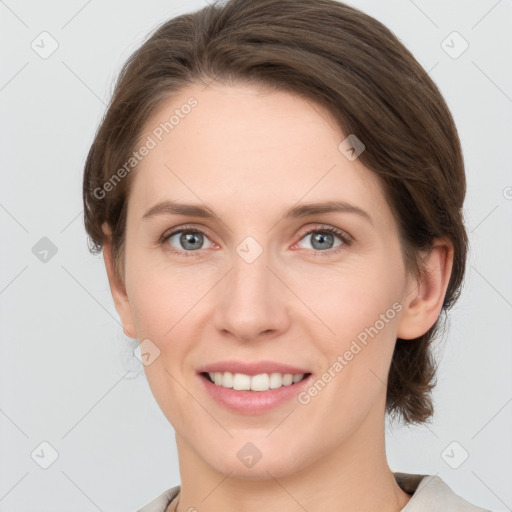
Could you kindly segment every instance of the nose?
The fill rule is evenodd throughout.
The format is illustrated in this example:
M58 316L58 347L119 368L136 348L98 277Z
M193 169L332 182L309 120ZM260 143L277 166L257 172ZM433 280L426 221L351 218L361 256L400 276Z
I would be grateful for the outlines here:
M292 295L280 278L279 272L269 259L264 250L255 261L249 262L234 251L233 264L230 272L226 275L220 288L219 296L214 319L216 329L223 334L245 342L279 336L288 329L290 322L290 314L289 302Z

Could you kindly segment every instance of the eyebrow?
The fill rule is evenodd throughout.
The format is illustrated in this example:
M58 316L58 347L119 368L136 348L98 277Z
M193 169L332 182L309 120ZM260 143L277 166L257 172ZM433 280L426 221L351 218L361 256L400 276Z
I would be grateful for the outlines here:
M372 217L364 210L356 206L343 201L328 201L319 203L305 203L294 206L282 212L282 219L295 218L299 218L326 213L335 212L348 213L355 214L365 219L373 225ZM206 218L220 220L218 216L209 208L205 206L179 203L167 200L158 203L147 210L143 215L142 220L161 215L181 215L200 218Z

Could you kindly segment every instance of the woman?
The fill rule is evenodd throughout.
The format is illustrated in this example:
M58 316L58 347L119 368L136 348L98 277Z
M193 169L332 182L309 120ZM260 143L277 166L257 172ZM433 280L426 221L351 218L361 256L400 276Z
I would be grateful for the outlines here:
M455 494L438 476L391 472L385 457L385 414L415 425L426 422L434 413L430 395L436 369L430 349L442 315L459 296L465 268L467 241L462 215L465 187L463 159L456 127L440 92L420 65L388 29L364 13L334 0L233 0L170 20L157 29L126 63L87 159L84 176L85 225L95 252L103 250L111 291L126 336L139 339L143 364L154 397L176 432L181 481L140 510L147 511L365 510L421 512L439 510L482 511Z

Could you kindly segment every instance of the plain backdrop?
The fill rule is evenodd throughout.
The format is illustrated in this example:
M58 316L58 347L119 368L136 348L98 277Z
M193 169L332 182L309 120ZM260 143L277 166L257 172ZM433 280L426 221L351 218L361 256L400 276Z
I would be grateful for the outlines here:
M0 271L0 512L134 511L179 481L174 432L154 400L139 362L130 352L133 343L123 335L112 300L102 257L89 254L83 222L81 193L83 164L121 65L155 27L170 17L205 6L205 1L151 0L135 2L84 0L43 2L0 0L0 171L0 221L2 237ZM512 176L511 167L512 93L511 48L512 3L508 0L453 1L439 0L353 0L348 2L380 20L398 36L437 83L455 118L463 146L468 183L465 213L471 246L466 283L460 301L452 312L449 332L437 345L440 367L434 396L436 411L434 421L426 427L387 427L387 452L393 471L440 475L454 491L475 504L496 511L512 510L512 268Z

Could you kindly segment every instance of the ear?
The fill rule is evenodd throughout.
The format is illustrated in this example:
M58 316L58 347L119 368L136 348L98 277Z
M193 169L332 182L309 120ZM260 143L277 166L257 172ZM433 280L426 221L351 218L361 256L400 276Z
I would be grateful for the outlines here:
M434 325L440 315L452 269L454 252L453 245L450 240L443 238L435 241L431 250L424 256L425 262L420 281L414 280L415 284L411 286L410 281L407 296L403 305L403 312L397 326L397 337L403 339L413 339L423 335Z
M116 309L122 323L124 334L131 338L137 338L132 312L124 283L115 271L113 255L111 239L111 230L107 223L103 223L102 228L107 237L103 245L103 255L110 287Z

